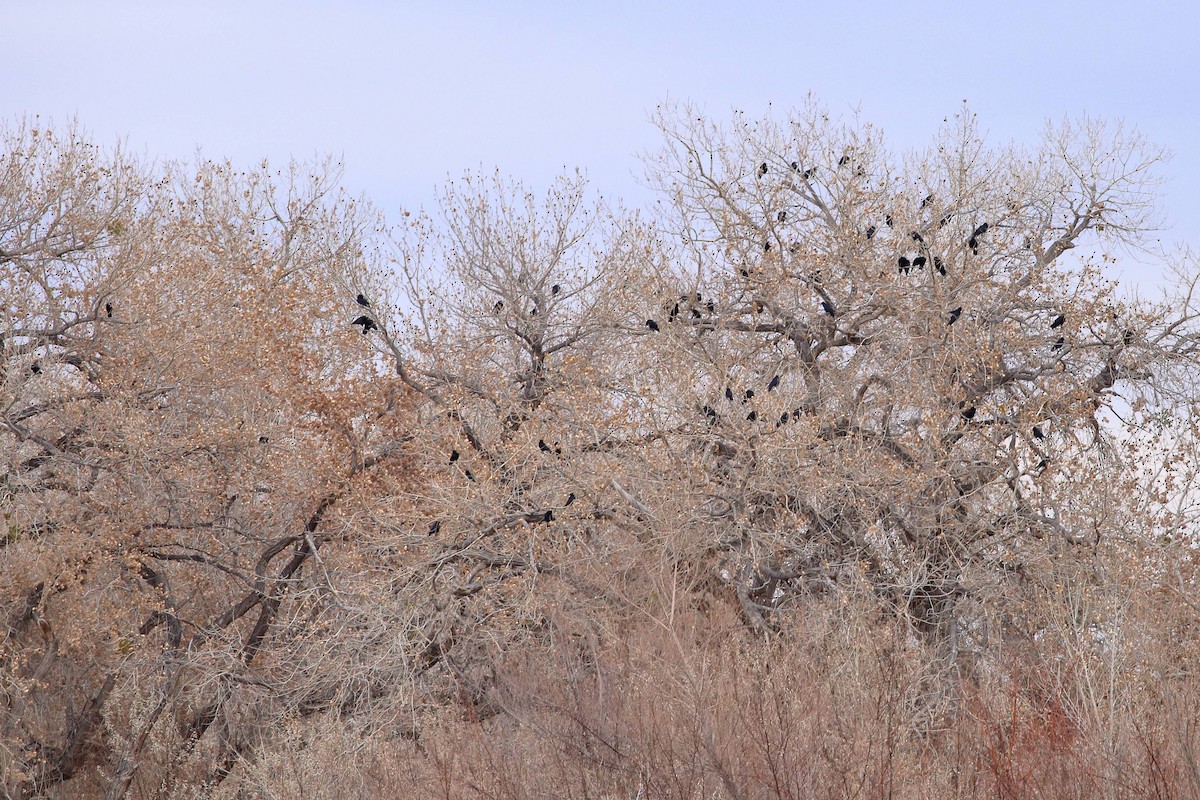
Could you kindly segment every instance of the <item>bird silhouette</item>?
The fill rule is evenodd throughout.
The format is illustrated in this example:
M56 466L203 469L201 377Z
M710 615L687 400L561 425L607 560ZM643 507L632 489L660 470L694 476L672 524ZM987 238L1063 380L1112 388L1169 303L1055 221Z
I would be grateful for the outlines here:
M374 321L368 316L363 315L356 318L351 324L362 326L362 332L365 336L371 329L378 329L378 327Z
M827 301L821 301L821 307L825 313L832 317L836 315L835 307Z
M1134 332L1129 329L1124 329L1122 338L1123 344L1127 345L1131 344L1134 338Z
M1065 337L1060 336L1053 345L1051 349L1055 351L1061 350L1065 344Z
M564 504L564 507L569 506L576 500L576 496L574 492L570 492L568 495Z
M464 472L464 476L470 481L475 482L475 477L470 469L466 469Z
M949 319L947 325L952 326L958 319L961 315L963 310L961 306L959 306L952 310L949 315Z
M898 272L905 274L909 274L911 262L906 256L900 256L898 259Z
M668 318L668 322L674 322L679 313L680 309L679 303L675 303L672 309L669 314Z
M30 367L30 372L33 374L39 374L43 371L39 361L34 361Z
M919 255L912 260L912 267L919 269L923 269L926 264L927 260L925 256Z
M976 238L983 235L988 231L990 226L988 222L984 222L975 229L970 238Z
M493 312L501 312L504 308L504 303L502 300L498 300L493 307Z
M1035 439L1039 440L1043 440L1045 437L1044 433L1040 427L1034 426L1032 429L1032 433Z
M764 252L769 252L772 246L770 240L764 240L763 247Z
M726 387L725 392L725 396L728 401L733 402L734 396L731 387Z
M790 165L793 171L800 171L799 164L797 161L793 161Z
M561 291L561 287L558 283L551 286L551 295L558 295Z
M947 275L947 272L943 263L940 257L935 255L933 262L935 267L939 274L943 276Z
M789 419L789 412L783 412L777 424L777 427L781 426L787 423Z
M766 162L762 162L758 169L758 176L761 177L766 175L768 171L768 166Z
M105 310L107 318L112 318L113 314L113 307L111 303L105 303Z
M269 437L265 435L261 435L257 437L260 444L269 444Z
M439 533L441 526L441 520L435 520L431 525L429 531L429 535L435 535Z
M781 377L780 375L775 375L768 384L767 390L772 391L780 385Z
M920 233L916 231L910 232L910 236L915 242L920 243L924 243L923 238Z
M547 523L552 522L554 518L552 509L548 509L543 516L543 522Z
M460 452L453 448L449 458L449 463L454 463L460 459Z
M661 329L654 319L648 319L645 324L651 331L658 331Z
M749 388L744 390L744 399L747 400L752 399L755 395L754 390Z
M356 297L356 303L361 306L369 308L370 307L370 303L365 297L362 293L358 293Z
M543 439L539 439L538 444L538 449L545 453L550 453L553 449L547 445Z
M1065 322L1065 314L1060 314L1051 322L1050 327L1051 329L1055 329L1061 327Z
M818 169L814 166L805 170L802 174L802 178L806 180L811 179L815 174Z
M714 426L719 420L719 416L715 410L711 406L705 405L700 409L707 419L709 424Z
M889 227L893 227L893 217L890 213L885 216L885 224Z
M973 254L978 254L978 242L976 238L972 237L968 240L968 245Z
M976 416L977 410L975 406L970 406L961 412L962 417L967 420L972 420Z
M875 234L877 229L873 224L867 228L866 233L866 239L871 240Z
M701 312L696 308L692 308L690 311L691 318L696 319L700 319L702 316Z
M786 221L787 215L786 210L780 210L777 215L777 221L781 223Z
M753 410L749 412L746 418L749 421L757 421L757 412Z
M931 193L924 198L920 204L920 208L923 209L932 203L935 196Z
M851 158L847 155L843 155L838 162L838 166L843 166L849 162Z

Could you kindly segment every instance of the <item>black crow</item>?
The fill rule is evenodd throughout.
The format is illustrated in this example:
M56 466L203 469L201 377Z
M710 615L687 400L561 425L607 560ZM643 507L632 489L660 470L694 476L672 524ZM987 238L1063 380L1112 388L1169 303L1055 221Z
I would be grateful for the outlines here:
M1032 427L1032 432L1035 439L1039 440L1043 440L1045 437L1044 433L1040 427L1036 426Z
M866 233L866 239L868 240L872 239L876 232L876 228L873 224L867 228Z
M905 256L900 256L898 259L898 271L903 274L907 274L910 270L910 260Z
M652 319L648 319L645 324L651 331L659 331L660 329L656 321Z
M429 531L429 535L435 535L439 533L441 525L441 520L435 520L431 525Z
M934 194L929 194L921 201L920 208L923 209L932 203L934 198Z
M769 252L772 246L770 240L764 240L763 247L764 252Z
M30 365L30 370L32 374L39 374L43 371L39 361L35 361Z
M947 272L943 263L940 257L935 255L933 263L935 267L939 274L943 276L947 275Z
M545 453L550 453L553 449L547 445L543 439L539 439L538 444L539 450Z
M1065 337L1060 336L1052 347L1051 350L1056 351L1061 350L1065 344Z
M1039 462L1036 468L1039 472L1043 471L1047 468L1048 464L1047 459L1042 458Z
M112 318L113 314L113 307L111 303L105 303L105 310L107 318Z
M755 395L754 389L747 389L743 391L745 400L752 399Z
M990 226L988 222L984 222L975 229L970 238L976 238L983 235L988 231Z
M780 375L775 375L768 384L767 390L772 391L780 385L781 377Z
M925 256L919 255L912 260L912 265L914 268L923 269L926 264L927 260Z
M833 305L826 301L821 301L821 307L825 313L832 317L836 315L835 309Z
M789 419L789 413L787 412L782 413L778 423L777 422L777 427L781 426L787 423Z
M885 217L885 224L889 227L893 227L893 219L892 215L888 214Z
M558 283L551 286L551 295L558 295L561 291L561 287Z
M1134 336L1134 331L1127 329L1123 331L1123 336L1122 338L1123 344L1128 345L1133 342Z
M574 492L570 492L568 495L564 504L564 507L569 506L576 500L576 496Z
M963 308L960 306L952 310L949 315L948 325L952 326L957 320L961 316Z
M797 161L793 161L790 165L794 172L795 171L800 171L799 164Z
M750 276L750 271L744 268L740 270L740 275L744 278L749 278Z
M552 522L554 518L553 515L553 510L549 509L544 513L543 518L543 522L547 523Z
M356 297L356 303L361 306L369 308L370 304L369 302L362 293L358 293Z
M939 219L939 228L944 228L952 220L954 215L948 212Z
M805 170L802 174L802 177L806 180L811 179L815 174L818 169L814 166Z
M971 250L973 254L978 254L978 243L976 238L973 237L968 240L968 245Z
M498 300L493 307L493 312L501 312L504 308L504 304L502 300Z
M842 166L846 164L850 161L850 157L847 155L845 155L840 158L838 162L838 166Z
M379 328L369 316L362 315L355 319L351 324L354 325L362 325L362 334L366 335L370 330Z
M1065 314L1059 314L1052 322L1050 326L1051 329L1055 329L1061 327L1065 322Z
M920 243L924 243L923 238L920 233L916 231L910 232L910 237L916 242Z
M704 405L701 410L708 420L708 424L715 425L719 420L719 416L715 410L710 406Z
M746 419L753 422L757 420L757 412L753 410L747 415Z
M725 396L728 401L733 402L734 396L731 387L726 387L725 392Z
M460 452L453 448L449 458L449 463L455 463L460 457Z
M777 215L777 221L781 223L785 221L787 217L787 213L786 210L780 210Z
M265 435L260 435L258 438L258 442L261 444L265 444L269 443L269 437Z
M672 309L669 314L668 319L669 323L674 321L678 315L680 310L679 303L675 303Z
M702 316L701 312L698 309L692 308L690 312L692 319L700 319Z
M464 472L465 477L470 481L474 482L475 478L471 470L467 468Z
M976 416L977 410L975 406L970 406L961 412L963 418L967 420L972 420Z
M798 420L801 415L800 409L796 407L791 413L791 418L794 420Z
M711 314L715 313L715 306L714 301L710 300L706 302L706 307L709 313Z
M763 162L758 169L758 176L761 177L766 175L768 171L768 166L766 162Z

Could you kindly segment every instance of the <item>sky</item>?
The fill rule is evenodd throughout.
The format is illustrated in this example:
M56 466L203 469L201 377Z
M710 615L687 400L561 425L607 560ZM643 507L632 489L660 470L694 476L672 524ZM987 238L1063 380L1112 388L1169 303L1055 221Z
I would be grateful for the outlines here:
M565 170L584 168L597 192L638 208L650 204L640 156L660 144L649 114L663 100L692 101L714 119L727 120L734 108L756 115L799 107L810 93L837 115L854 113L883 129L894 152L927 144L943 120L968 104L995 145L1015 140L1034 145L1045 120L1085 114L1130 123L1174 154L1162 169L1163 244L1200 247L1200 3L1051 0L996 2L674 2L649 0L484 2L198 2L0 2L6 34L0 65L0 116L37 115L59 121L75 117L101 144L122 138L150 158L228 157L244 165L335 155L345 160L345 185L389 213L432 205L437 186L469 169L497 169L537 189ZM1117 266L1124 281L1146 285L1161 281L1157 266L1134 258Z

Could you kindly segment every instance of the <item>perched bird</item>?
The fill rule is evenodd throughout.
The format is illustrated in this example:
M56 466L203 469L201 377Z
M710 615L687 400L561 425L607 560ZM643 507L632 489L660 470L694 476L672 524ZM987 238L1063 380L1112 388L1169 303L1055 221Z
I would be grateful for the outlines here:
M659 331L660 328L654 319L648 319L645 324L651 331Z
M836 311L833 305L826 301L822 301L821 304L823 311L832 317L836 315Z
M866 233L866 239L868 240L872 239L875 234L877 229L873 224L867 228Z
M356 297L356 303L361 306L369 308L370 304L369 302L362 293L358 293Z
M1065 344L1065 337L1060 336L1052 347L1051 350L1056 351L1061 350Z
M781 426L787 423L789 419L789 412L783 412L777 424L777 427Z
M802 174L802 177L806 180L811 179L815 174L818 169L814 166L805 170Z
M711 406L703 405L701 411L707 417L709 425L715 425L719 420L719 416L715 410Z
M498 313L504 309L504 303L502 300L498 300L493 307L493 311Z
M701 312L695 308L690 309L690 314L693 319L700 319L702 316Z
M769 252L772 246L770 240L764 240L763 247L764 252Z
M909 274L911 262L906 256L900 256L898 259L898 272L905 274Z
M368 316L363 315L356 318L351 324L354 325L362 325L362 332L365 336L371 329L378 329L378 327L374 321Z
M1133 342L1134 336L1134 332L1129 329L1124 329L1122 338L1123 344L1128 345Z
M710 300L706 302L706 307L709 313L711 314L715 313L715 306L714 301Z
M668 318L668 322L674 322L679 313L680 309L679 303L675 303L672 309L669 314Z
M1043 440L1045 437L1044 433L1040 427L1034 426L1032 429L1032 433L1035 439L1039 440Z
M431 525L429 531L429 535L435 535L440 532L441 524L441 520L435 520Z
M971 250L973 254L978 254L978 243L976 238L973 237L968 240L968 245Z
M920 208L923 209L932 203L935 196L931 193L924 198L920 204Z
M790 165L794 172L795 171L800 171L799 164L797 161L793 161Z
M954 215L948 212L940 218L938 224L940 228L944 228L952 220Z
M796 407L791 413L791 417L794 421L800 419L801 413L800 409Z
M940 257L935 255L933 263L938 273L943 276L947 275L947 272L943 263Z
M750 273L748 269L744 268L740 270L740 275L744 278L748 278L750 277Z
M564 507L569 506L576 500L576 496L574 492L570 492L568 495L564 504Z
M768 384L767 390L772 391L780 385L781 377L780 375L775 375Z
M957 320L961 315L963 310L961 306L959 306L952 310L949 315L948 326L952 326Z
M39 361L34 361L30 367L30 372L33 374L39 374L43 371Z
M260 435L258 438L258 442L261 444L265 444L269 443L269 437L265 435Z
M748 400L752 399L755 395L754 389L746 389L744 392L744 400Z
M449 463L454 463L460 459L460 452L453 448L449 458Z
M885 216L885 224L889 227L893 227L893 217L890 213Z
M1050 328L1055 329L1061 327L1065 322L1065 314L1059 314L1051 323Z
M728 401L733 402L734 396L731 387L726 387L725 392L725 396Z
M762 162L758 169L758 176L761 177L766 175L768 171L768 166L766 162Z
M786 210L780 210L777 215L777 221L781 223L785 221L787 217L787 213Z
M112 318L113 314L113 307L111 303L105 303L105 310L107 318Z
M746 418L749 421L757 421L757 412L753 410L749 412Z
M551 295L558 295L561 291L561 287L558 283L551 286Z
M975 406L970 406L961 412L962 417L967 420L972 420L976 416L977 410Z
M970 238L976 238L983 235L988 231L990 226L988 222L984 222L975 229Z
M554 518L552 509L548 509L543 516L543 522L547 523L552 522Z
M475 478L471 470L467 468L464 472L465 477L470 481L474 482Z
M914 268L923 269L927 261L926 257L922 255L915 257L912 261L912 265Z
M843 155L838 162L838 166L842 166L850 162L850 158L848 155Z
M915 231L910 232L910 237L916 242L920 243L924 243L923 238L919 232L914 230Z
M550 453L553 449L545 443L544 439L539 439L538 444L539 450L545 453Z

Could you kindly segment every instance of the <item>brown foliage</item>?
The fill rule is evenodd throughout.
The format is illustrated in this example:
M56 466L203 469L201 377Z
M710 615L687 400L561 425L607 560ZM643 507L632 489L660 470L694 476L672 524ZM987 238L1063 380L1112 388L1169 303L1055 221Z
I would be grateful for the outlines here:
M838 127L813 107L784 124L738 118L724 131L685 109L661 115L666 145L650 166L665 202L649 220L589 200L582 178L565 176L541 198L503 179L469 176L445 189L441 219L407 213L396 230L338 189L336 164L242 171L216 161L151 169L91 146L77 130L10 129L0 159L0 265L7 306L3 327L3 689L0 778L7 796L850 797L1181 797L1200 792L1195 749L1196 592L1192 532L1195 309L1189 293L1173 306L1120 301L1100 268L1113 247L1139 247L1152 221L1148 174L1159 155L1136 136L1090 123L1050 130L1038 152L984 148L969 116L951 125L931 151L895 162L870 127Z

